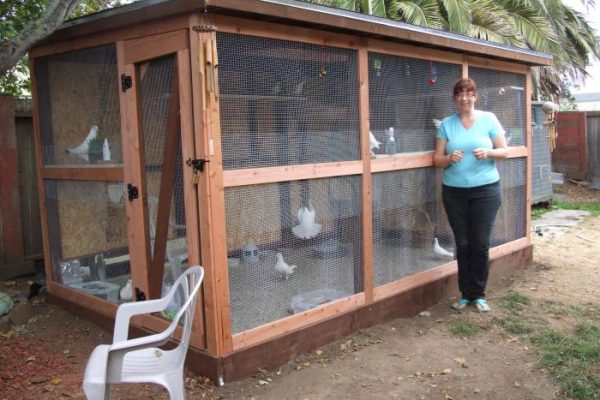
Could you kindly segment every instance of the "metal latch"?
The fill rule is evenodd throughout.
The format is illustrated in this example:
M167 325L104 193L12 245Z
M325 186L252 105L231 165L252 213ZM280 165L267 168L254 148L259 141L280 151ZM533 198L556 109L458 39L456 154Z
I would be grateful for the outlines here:
M187 165L192 167L194 173L197 173L198 171L203 172L204 168L204 165L209 162L209 160L199 159L191 159L191 158L186 161Z

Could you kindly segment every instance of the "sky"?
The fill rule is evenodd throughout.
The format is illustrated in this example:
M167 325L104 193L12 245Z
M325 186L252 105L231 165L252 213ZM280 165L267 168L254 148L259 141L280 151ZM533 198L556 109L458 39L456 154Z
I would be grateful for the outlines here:
M590 75L579 89L573 89L571 94L600 92L600 61L596 60L586 70ZM596 1L596 8L587 10L585 9L580 0L563 0L565 4L566 4L583 13L590 24L596 31L596 35L600 37L600 1Z

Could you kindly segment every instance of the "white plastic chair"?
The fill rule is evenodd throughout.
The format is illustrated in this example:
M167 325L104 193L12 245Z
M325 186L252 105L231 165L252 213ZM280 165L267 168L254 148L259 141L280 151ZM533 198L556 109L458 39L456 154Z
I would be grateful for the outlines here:
M133 383L150 382L160 384L168 389L171 399L180 400L185 398L183 375L185 359L190 338L195 306L204 274L203 267L194 266L185 270L175 282L169 292L160 299L120 304L117 311L112 345L98 345L93 351L86 365L83 382L83 390L88 400L108 400L110 393L110 384L119 383ZM134 339L128 339L130 318L135 315L161 312L167 308L178 290L182 305L168 327L162 332ZM164 350L157 347L169 341L181 319L183 325L181 339L177 347L171 350Z

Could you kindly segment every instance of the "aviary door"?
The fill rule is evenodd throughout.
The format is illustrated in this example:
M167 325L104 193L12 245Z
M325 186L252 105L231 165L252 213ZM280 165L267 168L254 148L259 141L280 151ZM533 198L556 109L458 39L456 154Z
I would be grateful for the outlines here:
M191 92L189 62L189 38L186 30L174 32L123 42L118 45L122 119L124 175L128 200L126 208L134 294L137 300L161 297L161 292L166 291L187 265L200 264L198 229L198 203L192 168L187 160L195 159L191 110Z

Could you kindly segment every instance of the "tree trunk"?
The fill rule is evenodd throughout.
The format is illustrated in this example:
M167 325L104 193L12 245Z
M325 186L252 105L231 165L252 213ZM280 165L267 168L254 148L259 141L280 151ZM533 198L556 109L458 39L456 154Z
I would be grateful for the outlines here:
M1 45L0 50L0 75L3 75L19 61L35 43L54 32L62 23L67 15L74 9L81 0L51 0L40 18L27 24L21 33Z

